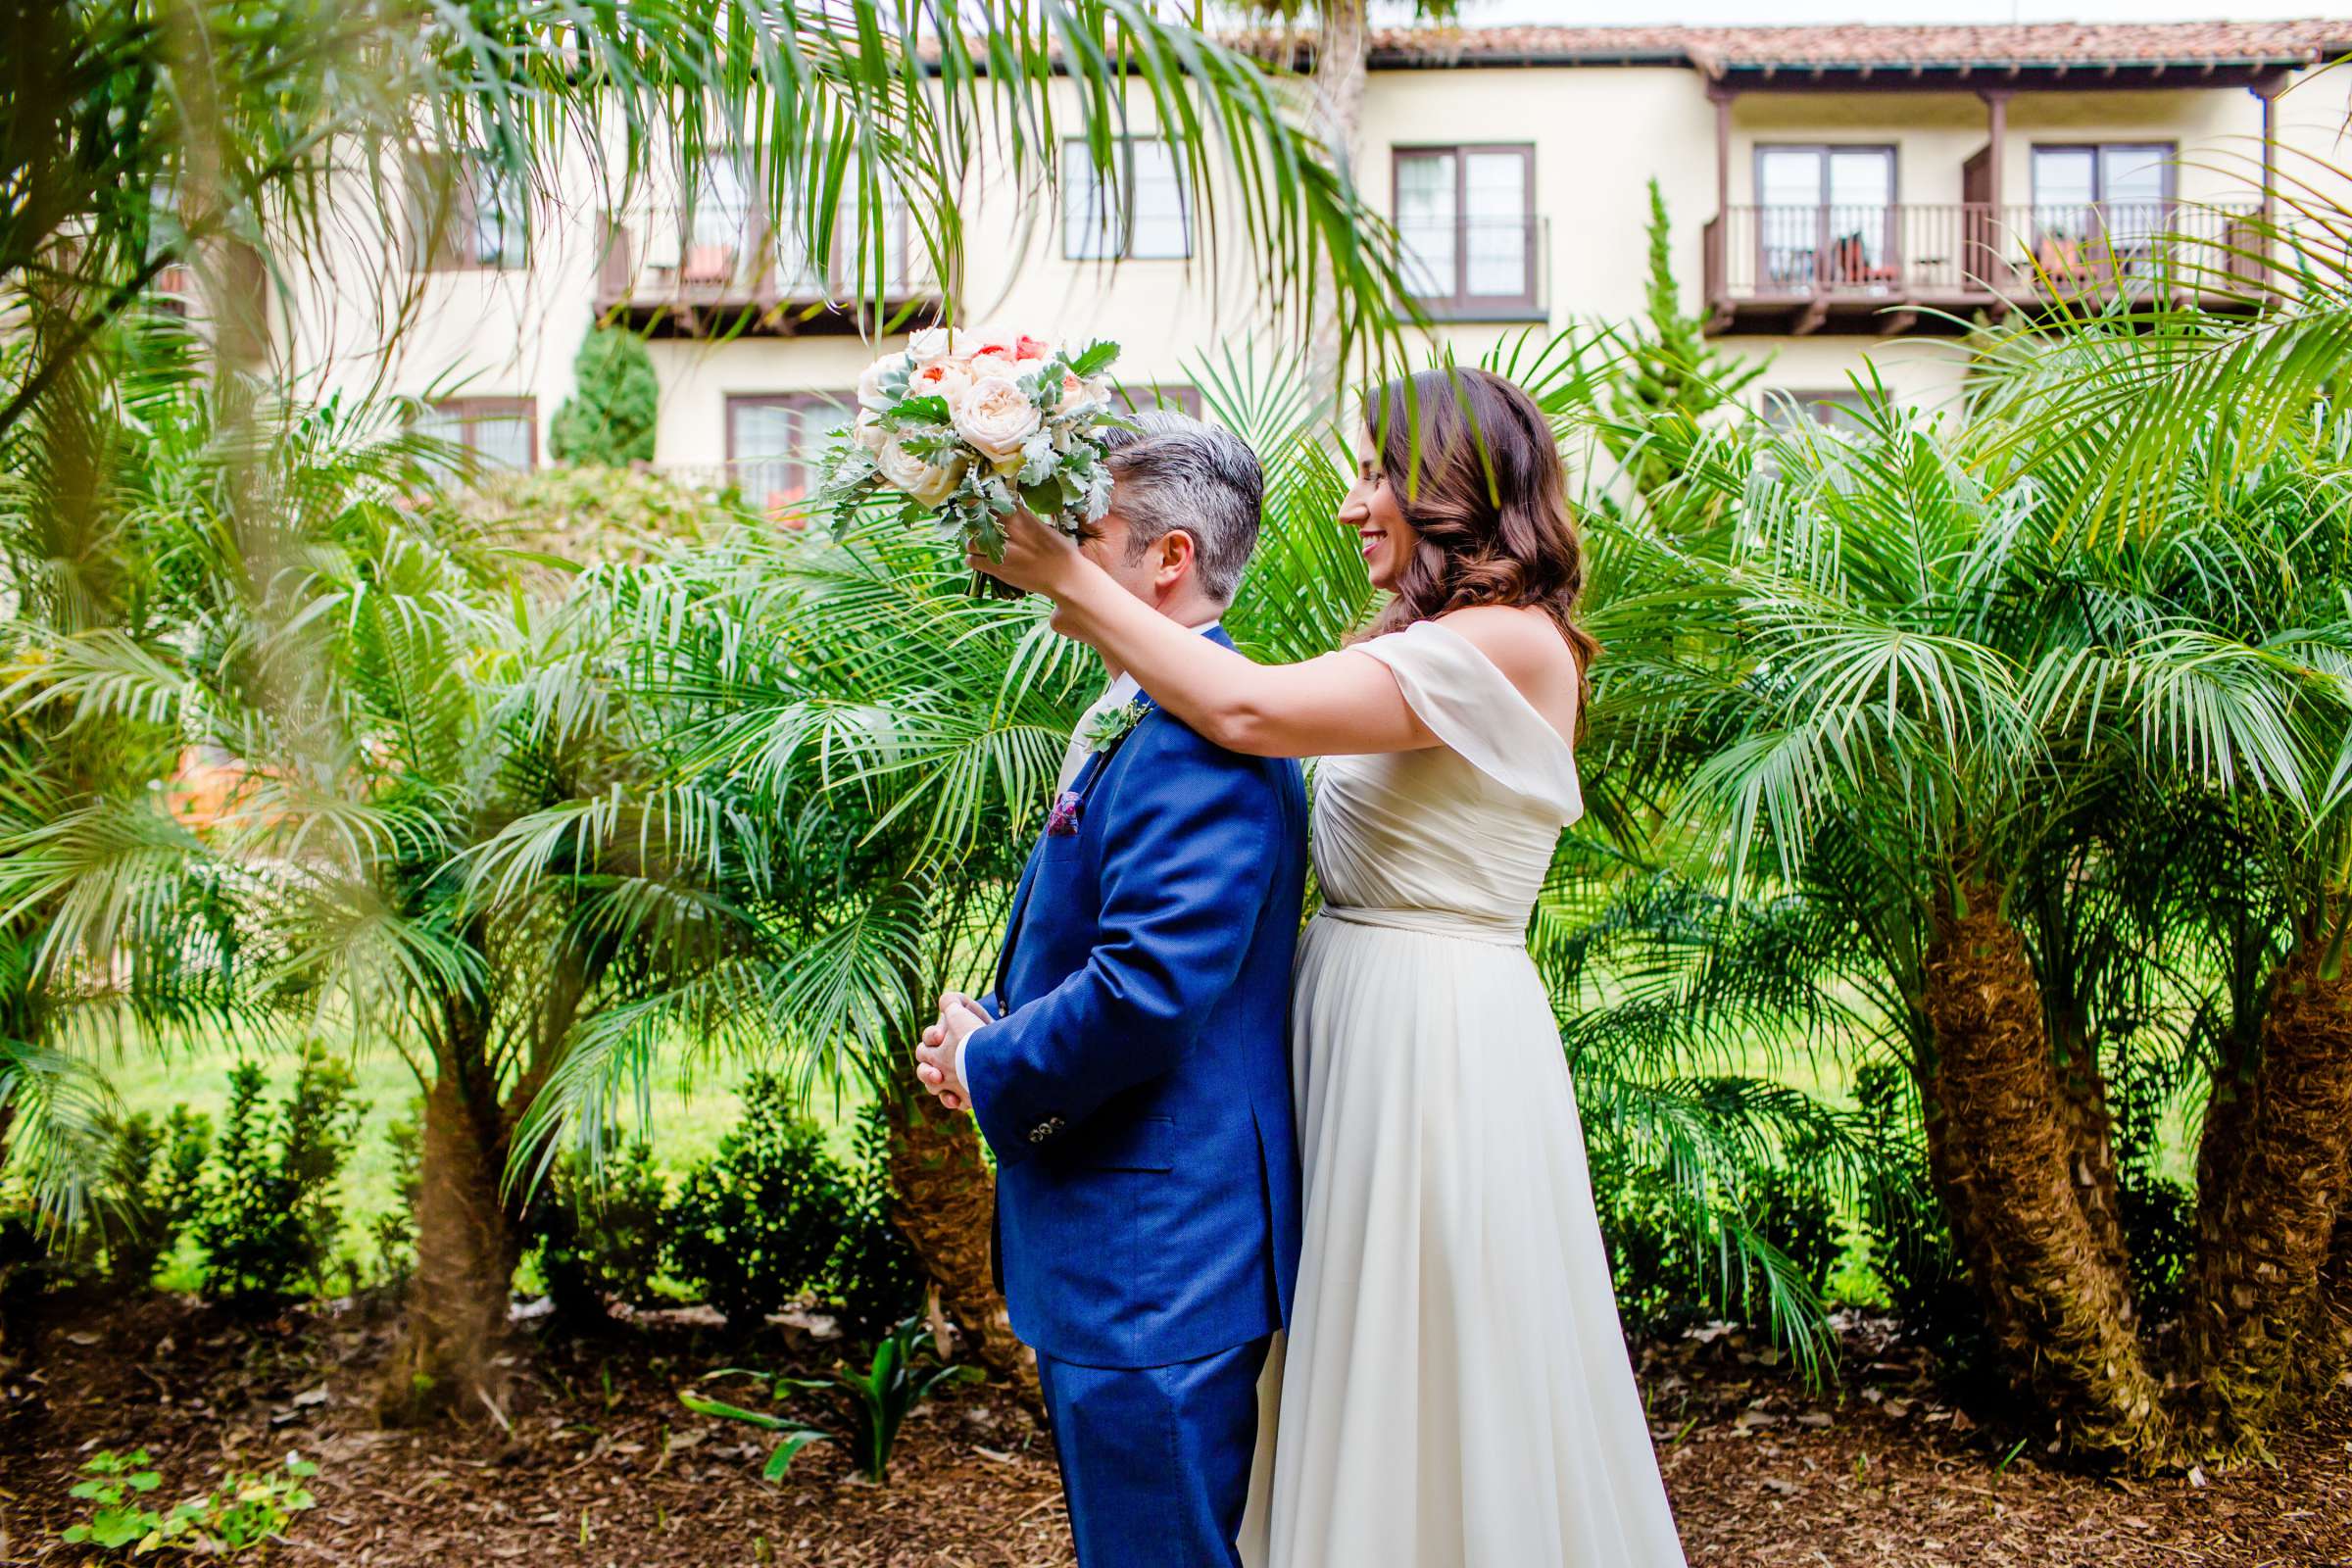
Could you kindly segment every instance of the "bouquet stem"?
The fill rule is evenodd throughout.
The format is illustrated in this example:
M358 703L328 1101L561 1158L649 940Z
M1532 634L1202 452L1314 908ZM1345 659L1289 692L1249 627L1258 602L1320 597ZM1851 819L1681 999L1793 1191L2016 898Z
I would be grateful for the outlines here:
M974 598L993 598L1009 601L1025 598L1025 590L1002 580L982 570L974 568L970 592Z

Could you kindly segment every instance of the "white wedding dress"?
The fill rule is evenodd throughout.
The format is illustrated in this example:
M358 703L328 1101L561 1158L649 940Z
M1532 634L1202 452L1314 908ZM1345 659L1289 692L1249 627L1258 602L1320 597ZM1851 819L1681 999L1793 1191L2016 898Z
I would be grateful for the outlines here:
M1294 1074L1304 1175L1303 1252L1294 1317L1279 1372L1279 1419L1261 1425L1260 1487L1244 1539L1248 1556L1279 1568L1664 1568L1684 1562L1623 1339L1560 1038L1523 933L1563 826L1582 813L1572 750L1474 644L1431 621L1357 646L1392 668L1409 705L1446 745L1415 753L1324 759L1315 772L1312 858L1325 902L1300 940L1293 1025Z

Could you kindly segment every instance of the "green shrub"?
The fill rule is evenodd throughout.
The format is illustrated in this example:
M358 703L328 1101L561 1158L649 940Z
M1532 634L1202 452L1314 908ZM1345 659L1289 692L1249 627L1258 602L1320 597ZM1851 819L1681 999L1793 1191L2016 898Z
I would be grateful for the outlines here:
M616 327L599 327L588 333L575 359L575 393L559 408L549 429L550 451L560 463L622 468L632 462L651 462L654 458L660 383L648 349L637 335Z
M601 1173L591 1174L584 1156L569 1153L556 1165L539 1207L539 1272L559 1312L577 1317L602 1316L609 1298L643 1307L660 1299L653 1283L662 1270L672 1218L667 1185L654 1163L651 1144L641 1140L628 1145Z
M159 1127L145 1111L120 1120L111 1137L103 1192L95 1213L110 1283L124 1289L144 1287L151 1280L159 1261L171 1252L203 1200L203 1178L213 1137L210 1118L175 1104Z
M395 1290L405 1287L415 1266L416 1230L415 1211L420 1188L423 1103L422 1097L411 1097L407 1112L387 1125L385 1137L390 1151L395 1200L393 1206L374 1215L369 1225L379 1282Z
M896 1196L889 1165L890 1129L878 1105L868 1105L858 1118L848 1222L831 1265L828 1294L837 1308L843 1331L860 1344L876 1339L913 1310L924 1290L927 1279L914 1252L891 1218Z
M767 1314L829 1285L831 1268L852 1217L853 1192L846 1175L826 1152L818 1129L793 1113L787 1092L775 1075L758 1072L744 1086L742 1116L710 1159L690 1172L678 1197L668 1250L671 1273L691 1285L740 1332L756 1329Z
M267 1078L257 1063L243 1063L230 1073L231 1097L193 1232L206 1260L204 1294L230 1302L261 1304L322 1289L340 1226L335 1187L356 1141L361 1106L351 1099L353 1081L347 1069L314 1049L305 1051L286 1097L273 1110L263 1102Z

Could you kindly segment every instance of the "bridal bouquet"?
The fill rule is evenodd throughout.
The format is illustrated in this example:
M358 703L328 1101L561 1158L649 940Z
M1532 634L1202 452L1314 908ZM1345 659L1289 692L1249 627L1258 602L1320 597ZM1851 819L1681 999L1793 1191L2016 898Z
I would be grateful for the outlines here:
M838 516L880 491L904 496L903 520L936 525L943 536L976 544L993 559L1003 558L1003 519L1021 507L1074 538L1107 509L1111 484L1098 431L1125 423L1113 411L1103 376L1115 359L1117 344L1098 341L1077 350L1019 332L934 327L912 333L906 350L877 359L858 380L857 418L836 447L831 474L817 499ZM1019 593L979 573L974 592Z

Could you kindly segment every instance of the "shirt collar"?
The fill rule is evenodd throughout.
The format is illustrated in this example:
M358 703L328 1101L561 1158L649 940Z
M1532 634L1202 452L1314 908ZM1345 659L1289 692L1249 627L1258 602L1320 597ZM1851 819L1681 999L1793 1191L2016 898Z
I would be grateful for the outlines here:
M1102 701L1105 707L1114 707L1141 694L1141 684L1130 674L1123 673L1107 688ZM1204 637L1220 628L1221 616L1203 623L1186 628Z

